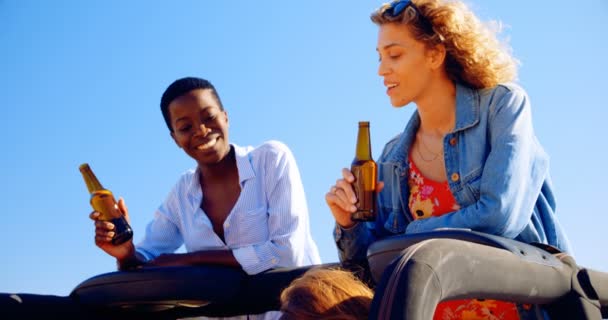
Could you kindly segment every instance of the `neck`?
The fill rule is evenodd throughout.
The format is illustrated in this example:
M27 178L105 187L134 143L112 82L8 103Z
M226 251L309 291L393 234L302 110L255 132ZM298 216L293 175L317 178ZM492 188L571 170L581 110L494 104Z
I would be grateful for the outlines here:
M426 134L443 136L453 130L455 124L456 114L456 85L446 76L438 79L432 82L421 96L415 101L420 116L421 122L419 131Z
M202 182L204 181L209 182L216 181L225 179L229 176L237 172L236 159L234 147L230 146L230 150L219 162L212 164L200 164L199 162L200 180Z

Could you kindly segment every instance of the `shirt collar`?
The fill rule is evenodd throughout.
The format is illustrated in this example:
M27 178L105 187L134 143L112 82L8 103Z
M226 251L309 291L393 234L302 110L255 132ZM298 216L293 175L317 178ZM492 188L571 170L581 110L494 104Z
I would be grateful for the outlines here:
M251 160L250 154L251 148L241 147L235 144L231 144L235 150L235 155L240 184L243 185L244 181L250 179L255 178L255 174Z
M250 155L251 147L241 147L235 144L231 143L230 145L234 148L235 152L235 156L240 185L243 185L244 181L251 179L255 177L255 173L251 162ZM191 182L190 189L194 195L201 194L202 191L200 185L200 168L197 166L193 177Z

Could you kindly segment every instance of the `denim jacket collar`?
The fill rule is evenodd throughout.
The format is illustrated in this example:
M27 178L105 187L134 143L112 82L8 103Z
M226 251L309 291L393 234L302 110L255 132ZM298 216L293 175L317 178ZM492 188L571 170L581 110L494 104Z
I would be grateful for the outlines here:
M453 133L473 126L480 121L480 107L479 94L474 90L460 84L456 84L456 121ZM395 148L392 148L392 152L386 156L386 162L393 162L401 164L406 164L408 158L409 148L412 144L416 133L420 125L420 117L416 109L396 144Z
M453 132L455 132L466 129L475 125L480 122L480 98L477 91L459 84L456 84L456 123Z

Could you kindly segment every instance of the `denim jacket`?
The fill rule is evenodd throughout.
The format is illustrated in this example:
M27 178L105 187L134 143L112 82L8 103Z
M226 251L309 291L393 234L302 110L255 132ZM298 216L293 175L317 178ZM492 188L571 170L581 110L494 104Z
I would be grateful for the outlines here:
M420 124L419 114L415 111L403 132L386 144L378 162L378 178L385 183L384 189L378 194L378 213L376 222L359 223L347 230L336 225L334 233L341 261L346 264L365 265L367 249L372 242L392 235L425 232L444 227L464 228L515 239L527 243L538 242L552 245L566 252L570 251L568 241L555 216L555 203L549 173L549 158L539 143L533 131L529 99L523 89L513 84L502 84L493 88L477 90L458 85L456 89L456 116L455 127L443 140L445 165L450 189L461 209L441 216L413 221L408 205L409 194L408 179L408 154Z

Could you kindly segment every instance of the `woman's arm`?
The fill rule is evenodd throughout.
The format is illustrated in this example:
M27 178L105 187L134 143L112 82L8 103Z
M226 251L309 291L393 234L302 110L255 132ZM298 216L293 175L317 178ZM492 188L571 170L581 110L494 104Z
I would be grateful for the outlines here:
M154 218L147 224L144 237L137 245L135 249L139 259L146 263L155 259L161 255L174 253L183 243L183 236L177 225L176 219L173 213L179 211L179 193L183 192L180 188L178 183L170 192L165 200L154 214Z
M162 254L154 259L147 262L144 266L164 266L205 265L219 265L233 267L240 267L240 265L233 255L231 250L223 249L218 249L216 250L207 250L188 253L182 253Z

